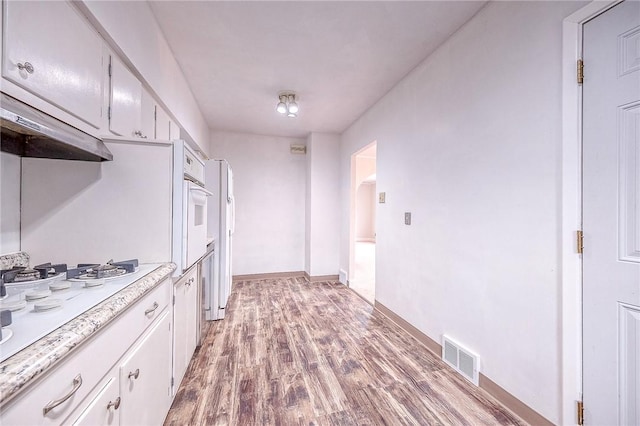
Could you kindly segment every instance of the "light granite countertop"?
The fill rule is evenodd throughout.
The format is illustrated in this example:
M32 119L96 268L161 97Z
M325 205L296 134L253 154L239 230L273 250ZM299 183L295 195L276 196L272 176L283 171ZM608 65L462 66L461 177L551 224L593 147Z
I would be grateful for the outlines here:
M175 263L164 263L148 273L101 302L0 363L0 406L5 404L23 390L34 380L38 378L55 366L68 355L74 353L80 345L124 312L133 304L154 288L166 278L170 276L176 268Z

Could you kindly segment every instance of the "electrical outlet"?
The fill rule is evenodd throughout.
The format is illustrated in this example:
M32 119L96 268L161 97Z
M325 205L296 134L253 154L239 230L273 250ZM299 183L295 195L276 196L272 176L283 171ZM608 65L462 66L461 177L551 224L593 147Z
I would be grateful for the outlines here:
M380 192L379 195L379 203L385 203L386 193L384 192Z
M410 212L406 212L405 211L404 216L405 225L411 225L411 214Z

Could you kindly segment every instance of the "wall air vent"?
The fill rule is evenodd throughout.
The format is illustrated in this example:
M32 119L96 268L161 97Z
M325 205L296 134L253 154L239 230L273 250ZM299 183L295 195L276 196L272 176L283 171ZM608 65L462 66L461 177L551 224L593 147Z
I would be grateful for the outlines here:
M305 145L297 144L294 144L290 145L290 152L293 154L306 154L306 147Z
M478 387L480 365L480 360L479 356L465 348L444 334L442 337L442 359L448 364L470 381Z

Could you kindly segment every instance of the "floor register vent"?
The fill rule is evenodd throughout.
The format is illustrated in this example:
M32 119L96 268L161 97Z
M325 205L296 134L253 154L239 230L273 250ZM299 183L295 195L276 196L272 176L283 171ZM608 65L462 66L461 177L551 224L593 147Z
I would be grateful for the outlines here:
M475 385L478 386L480 364L480 360L479 356L465 348L444 334L442 337L442 356L443 360Z

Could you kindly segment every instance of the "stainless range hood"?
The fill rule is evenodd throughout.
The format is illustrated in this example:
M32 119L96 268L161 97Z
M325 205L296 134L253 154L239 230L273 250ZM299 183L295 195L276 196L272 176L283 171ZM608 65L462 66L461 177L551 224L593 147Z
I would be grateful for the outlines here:
M101 140L87 134L36 109L3 93L0 93L0 113L1 123L0 138L1 150L23 157L31 157L88 161L109 161L113 159L112 154Z

